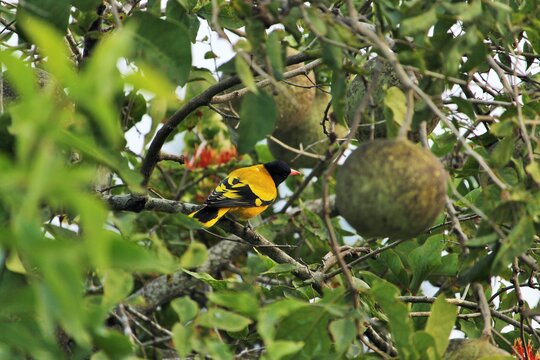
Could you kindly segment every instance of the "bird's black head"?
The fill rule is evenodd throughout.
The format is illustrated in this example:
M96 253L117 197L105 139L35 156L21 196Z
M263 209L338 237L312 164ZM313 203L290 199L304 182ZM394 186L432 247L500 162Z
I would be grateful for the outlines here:
M264 164L264 166L274 181L276 187L284 181L286 180L289 175L296 175L300 173L295 170L291 169L289 165L283 161L279 160L275 160L277 161L268 162Z

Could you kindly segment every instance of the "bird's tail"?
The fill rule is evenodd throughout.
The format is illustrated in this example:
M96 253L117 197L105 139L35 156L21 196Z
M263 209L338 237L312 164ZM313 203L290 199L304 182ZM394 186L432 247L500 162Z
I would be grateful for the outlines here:
M204 227L208 228L212 226L223 216L229 211L229 208L218 208L214 207L204 206L204 207L188 215L194 218L200 222Z

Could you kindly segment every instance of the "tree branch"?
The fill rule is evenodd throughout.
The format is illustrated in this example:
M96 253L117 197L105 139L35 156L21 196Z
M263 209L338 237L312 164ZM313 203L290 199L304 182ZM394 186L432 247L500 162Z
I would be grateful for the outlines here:
M278 263L288 263L293 265L297 268L291 273L303 280L310 280L316 290L322 292L321 274L311 271L307 266L300 263L286 253L274 244L255 231L247 228L238 223L223 217L218 224L223 230L234 235L243 240L252 246L257 247L260 252L268 256ZM143 210L158 211L172 213L181 213L188 214L201 207L197 205L168 200L145 197L139 197L132 195L122 195L116 196L108 195L103 198L109 205L112 210L121 211L130 211L139 212ZM228 262L229 257L224 256Z
M490 341L492 340L492 334L491 315L490 308L485 295L482 285L478 283L474 283L473 288L475 292L479 302L479 306L482 317L484 322L484 326L481 337Z
M163 125L157 132L149 147L141 166L141 173L143 177L142 185L145 186L149 183L150 176L158 160L160 150L169 136L185 118L199 107L210 104L214 96L240 83L240 78L237 76L233 76L225 79L210 87L200 94L190 100L181 108L174 113ZM291 65L312 59L311 55L300 53L287 58L287 65Z
M132 307L136 310L143 313L151 313L158 306L180 296L192 293L193 289L201 285L201 281L182 271L179 271L172 274L163 275L145 285L130 296L127 300L127 302L134 300L140 297L145 301L141 303L134 301ZM208 252L208 259L196 272L208 273L213 276L217 275L220 271L225 269L232 259L246 251L248 247L238 242L222 241L211 247Z
M481 308L477 303L470 301L452 298L445 299L447 303L473 310L478 310ZM399 300L409 303L433 303L436 299L435 297L421 296L400 296ZM490 309L491 315L492 316L501 320L517 328L521 326L520 322L497 311L493 309ZM538 330L535 329L525 324L524 330L531 334L534 333L538 334Z

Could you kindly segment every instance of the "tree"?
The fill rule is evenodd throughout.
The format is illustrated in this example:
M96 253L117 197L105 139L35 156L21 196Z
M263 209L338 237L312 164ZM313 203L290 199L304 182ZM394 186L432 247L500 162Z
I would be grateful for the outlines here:
M538 62L540 51L537 1L336 1L304 2L286 1L29 0L16 2L0 1L2 83L0 137L0 358L114 358L368 358L443 359L452 329L460 330L465 337L497 346L524 359L531 359L540 343L534 320L538 313L521 289L538 289L540 208ZM370 205L414 216L403 235L362 237L338 215L346 206L357 212L359 188L335 182L345 153L378 142L374 138L394 139L439 158L449 176L444 208L427 230L415 212L419 205L409 200L402 209L392 198ZM277 204L249 226L223 218L216 227L205 229L188 216L231 169L272 160L276 155L307 169L303 178L289 178ZM192 63L191 47L202 24L210 26L213 35L231 43L236 55L213 71ZM384 190L399 182L401 174L381 173L373 181ZM138 131L145 145L137 152L126 141L126 131ZM163 152L165 143L182 143L181 155ZM209 50L204 58L220 60L220 54ZM148 132L141 133L141 123L151 124ZM375 215L360 222L376 222Z

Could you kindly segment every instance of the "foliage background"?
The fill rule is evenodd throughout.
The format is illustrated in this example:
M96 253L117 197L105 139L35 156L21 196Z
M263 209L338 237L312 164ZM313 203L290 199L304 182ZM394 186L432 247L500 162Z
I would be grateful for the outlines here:
M516 338L540 346L535 319L539 312L524 299L522 288L538 289L539 169L538 160L538 59L540 52L539 2L535 1L340 1L334 2L182 0L155 1L29 0L16 2L0 1L2 82L0 144L0 358L197 358L365 358L442 359L452 328L467 337L486 339L509 351ZM331 131L304 178L289 179L281 191L288 195L249 230L227 219L207 233L186 216L232 168L268 161L272 156L264 140L272 131L281 108L272 95L291 90L287 65L300 64L299 74L316 68L317 92L329 91L331 110L319 113L326 126L346 125L347 85L355 73L370 79L363 65L374 56L388 60L404 87L385 94L383 117L388 138L407 128L406 111L416 102L413 126L436 117L440 120L437 131L428 136L430 150L443 161L451 177L446 208L431 229L413 239L362 239L338 218L333 201L336 156L359 142L344 141ZM233 44L236 56L213 73L192 63L191 47L204 20L222 40L233 33L241 39ZM125 132L135 130L143 117L152 121L140 153L126 149ZM183 154L160 153L165 142L183 139ZM231 101L241 96L240 112ZM274 87L271 93L260 89L267 83ZM435 288L435 298L423 292ZM210 50L205 58L219 56Z

